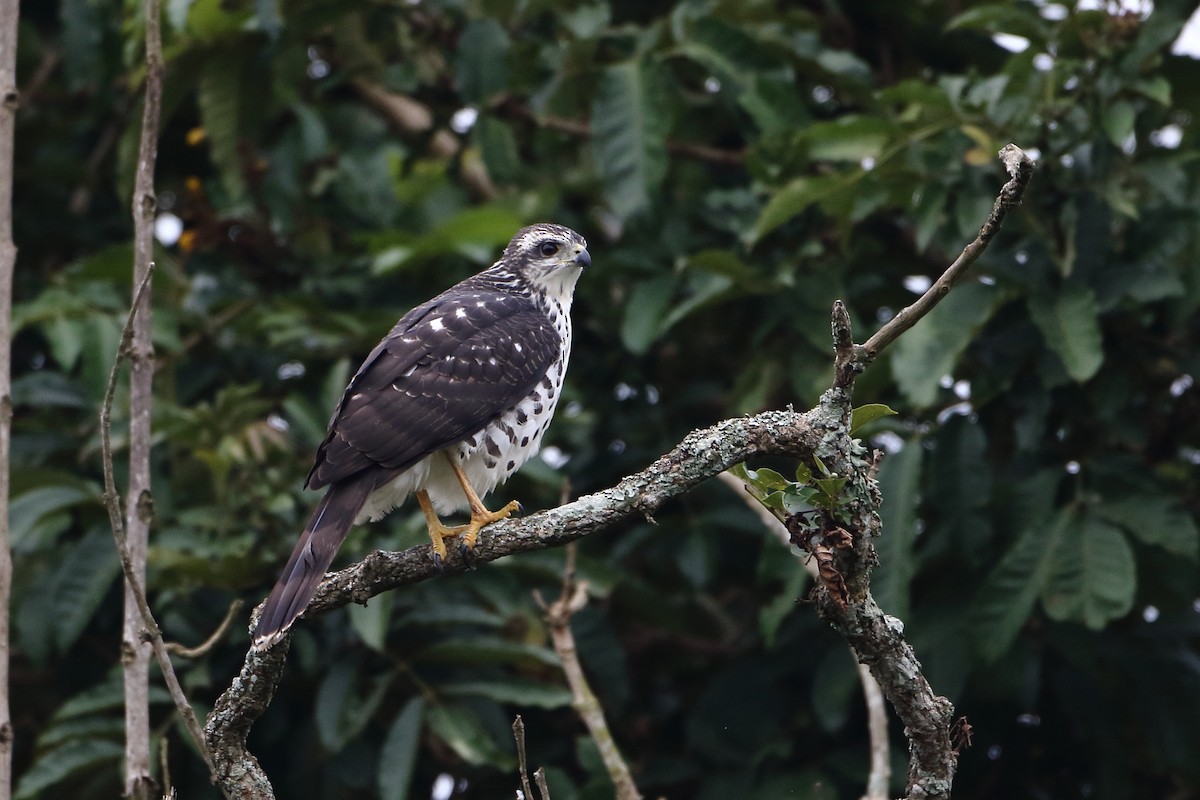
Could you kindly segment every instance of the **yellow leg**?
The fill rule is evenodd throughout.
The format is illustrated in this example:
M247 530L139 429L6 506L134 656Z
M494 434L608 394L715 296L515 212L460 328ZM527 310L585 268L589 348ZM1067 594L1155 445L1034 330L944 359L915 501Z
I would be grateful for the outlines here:
M447 526L441 521L433 507L427 492L423 490L418 490L415 495L424 514L436 561L440 564L447 557L447 550L443 540L457 535L465 530L468 526Z
M444 452L469 503L471 514L471 518L468 524L457 529L463 533L463 548L472 549L476 544L480 530L485 526L492 523L509 517L512 513L521 509L521 504L516 501L511 501L498 511L489 511L472 488L466 476L458 463L449 452Z

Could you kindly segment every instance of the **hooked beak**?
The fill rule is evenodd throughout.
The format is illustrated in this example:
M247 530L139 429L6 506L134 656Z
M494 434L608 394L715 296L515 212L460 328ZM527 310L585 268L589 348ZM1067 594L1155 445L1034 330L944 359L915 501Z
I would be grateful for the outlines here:
M573 258L573 263L585 269L591 266L591 258L587 249L583 249Z

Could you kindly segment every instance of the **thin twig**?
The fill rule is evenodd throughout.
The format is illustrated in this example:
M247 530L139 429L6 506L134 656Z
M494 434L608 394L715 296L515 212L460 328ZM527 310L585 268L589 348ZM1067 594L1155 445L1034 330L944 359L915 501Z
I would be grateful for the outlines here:
M17 252L13 237L12 193L14 178L14 140L16 111L19 104L16 65L19 0L0 0L0 139L0 800L7 800L11 796L13 736L9 698L10 636L9 623L11 605L12 562L9 531L9 512L12 399L11 393L12 289Z
M583 721L596 745L614 787L616 800L640 800L641 796L629 769L616 744L606 720L603 708L591 688L584 673L570 626L570 618L587 604L587 582L575 580L575 545L573 541L567 545L563 580L559 598L547 607L545 615L553 647L561 662L563 672L572 691L572 706Z
M512 727L517 749L520 782L523 800L533 800L527 768L526 747L525 729L522 717L518 714L515 718Z
M546 780L544 768L539 767L534 774L534 779L539 791L540 800L550 800L550 795Z
M998 153L1010 177L1004 185L996 199L992 210L977 236L919 299L901 311L856 350L860 367L868 366L878 354L929 312L949 291L952 286L983 253L1002 225L1009 211L1019 206L1033 173L1034 164L1025 153L1014 144L1008 144Z
M212 649L228 630L236 618L244 603L240 598L236 598L230 605L224 618L217 628L206 641L195 647L190 648L175 642L164 643L167 651L171 654L185 658L197 658L205 654Z
M155 268L152 262L148 272L136 289L133 303L122 332L121 343L109 376L100 412L100 424L103 478L105 489L103 496L124 576L133 593L144 627L144 634L149 640L174 703L209 770L213 781L218 779L212 756L194 712L181 687L174 671L159 628L150 608L139 578L134 569L127 545L120 496L115 484L111 438L111 413L117 378L131 341L133 323L140 300L150 283Z

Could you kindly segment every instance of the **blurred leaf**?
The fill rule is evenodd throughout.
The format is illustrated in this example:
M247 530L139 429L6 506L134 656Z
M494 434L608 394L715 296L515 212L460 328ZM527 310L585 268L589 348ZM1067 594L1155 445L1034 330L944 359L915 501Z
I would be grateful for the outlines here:
M1091 289L1077 283L1069 283L1054 297L1038 295L1031 298L1029 304L1030 313L1048 345L1061 359L1072 379L1081 383L1090 379L1104 362L1103 342L1098 319L1098 310L1094 295Z
M541 664L556 667L560 666L557 655L550 649L525 643L511 642L486 636L474 636L468 639L450 639L425 648L417 655L421 660L437 663L448 663L466 666L482 664L511 663Z
M910 586L916 573L916 560L913 552L916 539L916 510L920 500L920 485L923 462L923 447L920 439L912 439L897 453L888 454L882 461L878 478L880 491L885 500L880 510L882 534L872 542L878 554L879 566L874 570L872 591L878 603L888 614L904 619L909 617Z
M371 649L381 653L386 652L387 638L394 596L386 594L372 599L368 604L362 605L355 603L348 606L348 613L352 627L358 635Z
M200 120L210 145L211 159L219 172L225 190L232 198L239 198L245 193L244 167L239 146L241 115L240 111L242 84L241 75L246 62L244 50L227 48L218 51L204 61L199 75L197 100L200 112ZM224 19L224 11L219 11L220 3L200 0L192 7L191 17L193 21L200 15L205 19L219 16ZM214 8L211 12L200 9Z
M1040 18L1035 10L1013 5L996 3L979 6L961 13L945 25L947 31L970 29L983 30L992 33L1006 33L1021 36L1028 39L1036 46L1043 46L1047 37L1046 24Z
M499 703L514 705L518 707L557 708L571 705L571 692L567 687L514 678L493 679L446 683L439 685L439 692L449 696L480 696Z
M456 61L456 82L463 100L468 104L483 105L491 97L507 88L507 57L510 46L508 34L496 19L483 18L470 21L459 36Z
M100 503L99 493L94 488L67 478L68 482L31 489L13 498L10 507L10 528L13 546L17 550L23 546L38 522L44 517L58 511L84 503Z
M58 652L66 653L91 620L101 602L121 571L111 532L105 527L95 527L80 541L67 550L53 578L53 601L54 639Z
M316 695L314 713L318 732L323 746L330 752L337 753L362 731L383 698L394 677L394 672L385 672L373 678L373 685L366 694L359 695L357 659L337 661L323 679Z
M960 354L975 337L976 331L992 314L996 297L994 288L978 283L959 284L931 311L895 343L891 364L892 373L901 390L911 403L919 407L931 406L937 398L940 378L953 373Z
M1117 148L1121 148L1129 136L1133 133L1135 120L1135 111L1132 105L1127 101L1118 101L1104 111L1104 129L1111 143Z
M439 704L430 707L426 715L431 730L461 758L470 765L490 765L507 771L515 767L515 759L507 753L501 752L480 722L466 707L454 705Z
M389 728L380 749L379 765L376 784L380 800L404 800L408 796L420 742L420 734L426 706L423 697L415 696L406 703Z
M1165 494L1153 495L1138 495L1125 498L1107 499L1095 507L1096 514L1120 526L1146 544L1160 547L1170 553L1196 560L1200 554L1200 531L1193 516L1177 499Z
M1063 532L1060 544L1053 552L1053 562L1048 582L1042 593L1042 602L1048 616L1055 620L1079 622L1094 630L1100 630L1111 620L1123 617L1133 607L1136 579L1134 555L1125 535L1113 525L1088 515L1076 514Z
M15 788L14 800L28 800L45 796L43 792L67 778L84 771L94 775L104 765L111 763L115 774L115 768L124 754L124 748L119 742L106 739L77 739L39 755L33 763L22 775Z
M844 727L850 712L850 704L859 694L860 682L854 656L846 648L832 647L827 650L818 667L813 680L812 691L813 709L825 731L833 734Z
M849 161L857 164L867 158L878 159L892 131L892 126L886 120L865 116L848 115L839 117L835 121L814 123L805 130L805 137L809 146L809 155L815 161Z
M846 182L845 176L835 175L796 178L773 194L761 213L748 237L750 243L756 242L768 233L844 186Z
M645 209L665 177L667 169L666 138L670 127L669 100L661 73L657 66L640 60L625 62L608 67L601 73L593 102L591 120L592 150L611 210L620 217L627 218Z
M1076 513L1073 508L1063 508L1040 524L1028 527L1021 531L1017 540L987 577L976 594L971 611L972 630L977 651L986 662L995 661L1007 651L1028 618L1039 596L1046 587L1056 564L1057 553L1073 527Z
M660 333L663 321L673 295L675 282L672 277L664 276L637 283L626 305L624 317L620 332L622 342L629 351L635 354L644 354L657 339Z

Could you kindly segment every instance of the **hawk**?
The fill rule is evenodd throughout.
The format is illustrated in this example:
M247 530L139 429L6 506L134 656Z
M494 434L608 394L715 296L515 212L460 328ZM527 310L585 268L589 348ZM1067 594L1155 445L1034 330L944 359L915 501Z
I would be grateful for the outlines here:
M414 493L422 510L438 564L447 554L445 539L461 534L464 553L474 546L481 528L521 508L515 501L490 512L480 500L536 453L559 400L571 346L570 310L575 283L590 261L586 241L569 227L539 223L519 230L493 266L463 281L404 315L367 357L346 388L306 480L306 489L327 489L265 603L253 637L255 650L277 643L306 608L350 527L362 521L380 519ZM470 522L449 528L438 517L468 507Z

